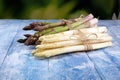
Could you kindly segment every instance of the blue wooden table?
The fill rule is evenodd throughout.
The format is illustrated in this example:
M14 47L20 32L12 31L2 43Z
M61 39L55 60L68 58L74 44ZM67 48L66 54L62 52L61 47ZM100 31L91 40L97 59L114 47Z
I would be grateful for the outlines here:
M88 52L78 52L74 53L66 54L61 55L50 58L44 59L37 59L33 56L32 56L31 52L34 48L33 46L29 46L29 47L19 43L16 41L20 38L24 38L23 35L23 34L30 33L34 33L34 31L23 31L22 28L32 22L40 21L45 22L43 21L53 22L57 20L0 20L0 80L120 80L120 20L100 20L98 25L105 26L108 28L108 32L113 38L112 43L113 41L113 46L111 47L106 48Z

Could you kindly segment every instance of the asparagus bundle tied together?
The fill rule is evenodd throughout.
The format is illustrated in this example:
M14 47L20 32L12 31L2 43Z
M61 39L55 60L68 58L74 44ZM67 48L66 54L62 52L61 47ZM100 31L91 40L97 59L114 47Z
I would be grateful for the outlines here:
M107 47L112 45L112 41L111 43L112 38L111 36L107 34L107 28L103 26L99 27L97 26L98 22L98 19L96 18L91 14L90 14L86 16L68 20L60 20L62 21L52 23L48 22L34 22L30 24L29 25L24 27L23 30L32 30L36 31L33 35L29 34L27 34L23 35L27 38L23 39L19 39L18 42L23 43L26 45L36 45L36 49L32 51L33 55L36 57L49 57L65 53L79 51L87 51L102 48Z
M72 30L67 31L55 34L48 35L44 36L41 36L39 39L40 42L41 40L41 44L36 46L36 50L35 50L32 52L34 56L39 57L49 57L69 52L80 51L85 51L97 49L107 47L112 45L111 41L112 39L112 37L107 34L107 30L106 27L96 27L92 28L88 28L84 29Z
M28 34L23 35L27 38L23 39L19 39L18 42L24 43L26 45L37 45L41 43L41 42L38 41L38 38L41 36L46 35L53 34L66 31L76 29L87 28L92 27L96 27L98 22L98 19L97 18L93 18L95 17L91 14L88 15L84 17L81 17L69 20L60 20L62 21L52 23L48 22L34 22L27 26L22 29L25 30L33 30L38 31L32 35Z

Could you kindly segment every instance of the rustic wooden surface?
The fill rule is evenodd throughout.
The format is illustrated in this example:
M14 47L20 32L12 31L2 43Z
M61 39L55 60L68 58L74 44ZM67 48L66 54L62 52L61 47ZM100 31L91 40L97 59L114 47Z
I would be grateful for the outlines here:
M80 52L72 53L56 56L51 58L43 59L37 59L33 56L31 55L31 51L35 48L32 46L24 46L24 45L17 42L18 39L20 38L24 38L23 35L23 34L28 33L34 33L34 31L23 31L22 28L32 22L41 21L45 22L43 21L45 20L0 20L0 80L120 80L120 20L101 20L99 21L99 25L103 25L107 27L108 28L108 32L113 38L112 43L113 41L113 46L111 47L106 48L88 52ZM55 20L46 20L44 21L53 22L57 20Z

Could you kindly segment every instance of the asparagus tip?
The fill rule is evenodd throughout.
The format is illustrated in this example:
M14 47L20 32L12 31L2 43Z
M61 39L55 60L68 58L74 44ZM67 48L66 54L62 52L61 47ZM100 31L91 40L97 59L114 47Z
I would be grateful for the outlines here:
M35 44L37 40L38 39L31 36L29 37L28 38L25 42L24 44L28 46L31 45L35 45Z
M31 26L26 26L22 29L25 30L31 30L32 29Z
M33 35L29 34L24 34L24 36L28 38L29 37Z
M21 39L17 40L18 41L16 42L23 43L28 39Z

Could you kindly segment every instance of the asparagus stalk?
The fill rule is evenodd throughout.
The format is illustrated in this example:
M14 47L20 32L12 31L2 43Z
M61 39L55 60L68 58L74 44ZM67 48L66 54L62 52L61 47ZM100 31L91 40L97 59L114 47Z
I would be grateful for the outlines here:
M112 46L112 43L110 42L106 42L102 43L98 43L86 45L82 45L70 46L59 48L47 50L36 52L38 53L34 53L34 50L33 53L35 54L32 54L36 57L41 57L46 58L44 57L49 57L61 54L70 52L81 51L86 51L87 49L87 51L92 49L92 50L106 47L111 46Z
M24 27L23 30L31 30L36 27L40 26L44 26L51 23L46 22L34 22L30 24L29 25Z
M64 20L60 22L53 23L43 26L38 26L34 28L33 29L33 30L38 31L42 31L46 29L56 27L61 26L65 26L66 24L66 22Z

